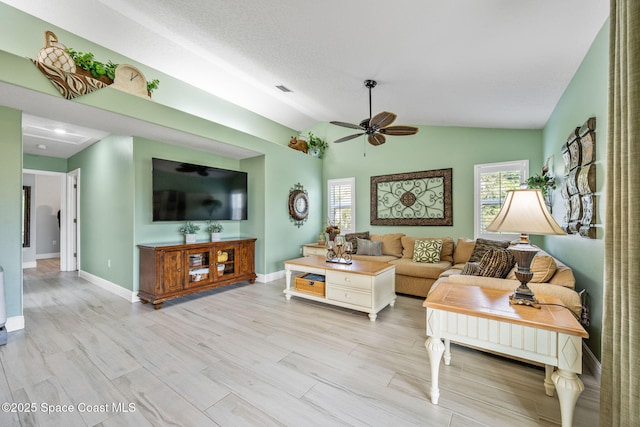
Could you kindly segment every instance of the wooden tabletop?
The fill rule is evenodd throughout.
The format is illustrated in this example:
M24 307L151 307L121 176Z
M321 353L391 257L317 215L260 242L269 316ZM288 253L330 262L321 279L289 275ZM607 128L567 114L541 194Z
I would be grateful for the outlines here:
M518 305L510 305L509 296L514 292L443 282L430 294L423 304L424 307L501 321L574 335L584 338L588 338L588 334L573 315L568 308L551 305L541 305L541 309ZM563 304L558 298L536 294L536 298L542 303L551 304Z
M325 257L317 255L312 255L310 256L284 261L285 266L301 266L319 268L330 270L340 271L366 275L375 276L380 274L385 271L396 268L394 265L382 262L372 261L353 260L351 264L344 264L327 262Z

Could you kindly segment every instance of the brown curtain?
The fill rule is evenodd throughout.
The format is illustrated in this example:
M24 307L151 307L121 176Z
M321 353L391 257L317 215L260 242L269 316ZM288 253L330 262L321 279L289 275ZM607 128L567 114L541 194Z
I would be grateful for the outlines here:
M640 0L611 0L610 26L609 104L606 167L605 270L603 312L600 426L640 426Z

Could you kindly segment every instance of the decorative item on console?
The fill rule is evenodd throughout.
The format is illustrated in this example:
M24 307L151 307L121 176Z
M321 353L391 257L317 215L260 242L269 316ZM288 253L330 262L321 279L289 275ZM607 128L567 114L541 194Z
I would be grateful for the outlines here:
M228 253L220 250L220 251L217 252L217 262L222 263L228 261Z
M221 240L221 232L223 231L223 227L219 222L215 222L207 221L208 224L206 230L210 233L211 237L211 241L217 241Z
M195 243L196 241L196 232L200 230L199 226L190 222L186 222L179 230L181 233L185 235L185 243Z
M576 234L589 238L596 238L596 198L595 194L596 186L595 147L596 137L595 133L596 125L596 117L591 117L581 126L572 131L562 148L562 152L565 169L565 180L561 187L561 194L564 201L565 214L563 227L567 233Z
M326 227L325 230L329 237L329 242L333 242L335 239L341 232L340 228L338 226L334 225L330 222L329 223Z
M352 264L351 249L351 243L347 241L341 236L337 235L334 240L329 242L327 252L326 258L327 262L337 263L344 264Z
M317 244L320 245L325 245L326 243L326 237L324 233L325 232L322 232L318 234Z

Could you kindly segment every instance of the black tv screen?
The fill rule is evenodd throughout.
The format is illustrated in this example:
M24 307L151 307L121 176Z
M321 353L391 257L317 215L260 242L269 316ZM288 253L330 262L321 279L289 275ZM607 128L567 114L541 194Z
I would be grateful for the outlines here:
M247 173L243 172L153 158L152 184L153 190L153 221L186 221L209 220L247 220Z

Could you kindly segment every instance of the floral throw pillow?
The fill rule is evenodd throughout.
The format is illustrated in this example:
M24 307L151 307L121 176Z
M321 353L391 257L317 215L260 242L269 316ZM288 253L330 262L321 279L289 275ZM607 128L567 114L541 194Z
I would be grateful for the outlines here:
M413 262L430 263L436 263L440 261L440 253L442 248L443 240L416 240L414 245L414 249Z

